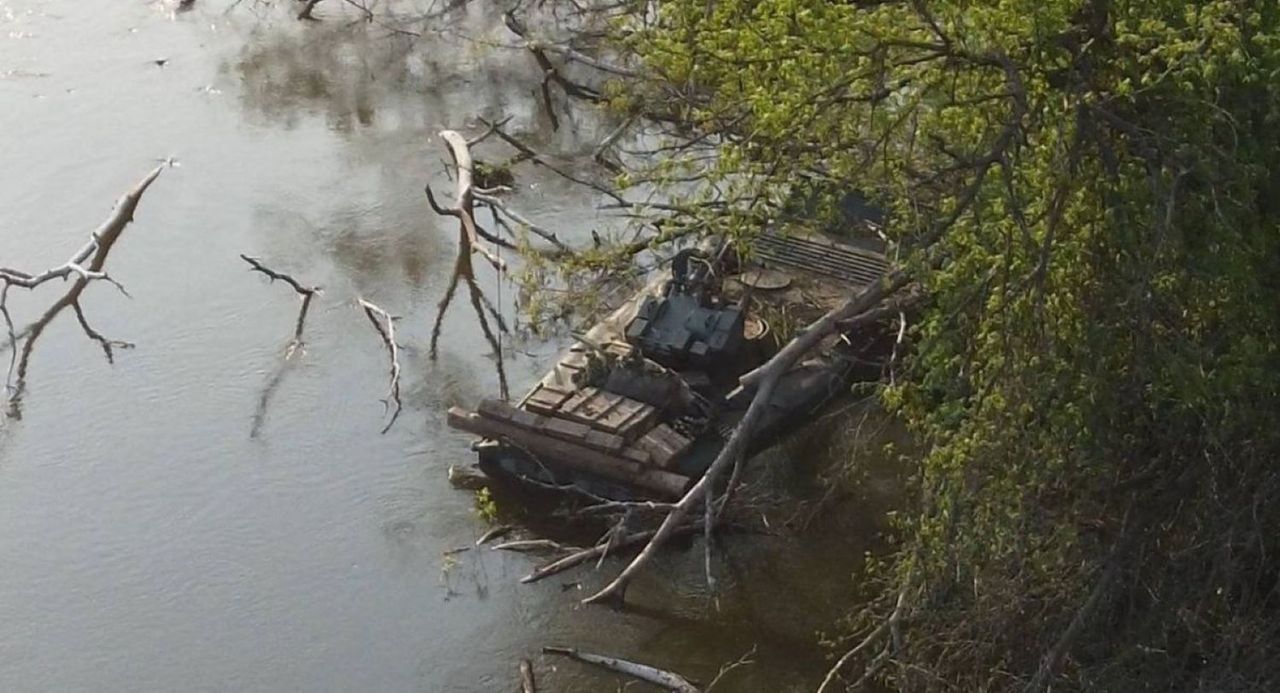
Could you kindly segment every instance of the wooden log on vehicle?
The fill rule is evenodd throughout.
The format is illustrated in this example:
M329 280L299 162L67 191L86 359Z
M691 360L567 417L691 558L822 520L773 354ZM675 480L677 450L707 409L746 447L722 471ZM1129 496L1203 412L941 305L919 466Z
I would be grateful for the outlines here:
M595 429L585 424L551 415L543 415L512 406L508 403L500 400L485 399L481 402L476 412L483 417L501 422L509 423L524 429L548 435L612 454L620 454L626 446L626 441L620 436Z
M664 498L680 497L690 482L689 477L640 464L628 459L607 454L588 447L521 428L513 424L482 416L458 407L451 407L448 413L448 423L451 427L484 437L503 440L545 460L553 460L567 468L581 471L603 478L631 485Z

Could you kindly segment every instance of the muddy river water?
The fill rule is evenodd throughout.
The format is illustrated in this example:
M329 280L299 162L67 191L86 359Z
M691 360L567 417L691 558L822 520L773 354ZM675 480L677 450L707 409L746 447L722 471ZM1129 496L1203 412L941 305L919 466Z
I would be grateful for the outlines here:
M543 645L570 645L670 667L702 682L755 646L754 664L734 671L716 690L811 691L827 663L816 633L830 628L856 588L850 575L872 525L867 517L844 518L807 533L729 538L718 561L720 592L709 599L701 580L701 551L674 551L631 590L629 612L577 606L583 592L604 578L588 571L526 587L517 583L539 557L477 550L446 556L486 531L471 494L449 486L446 469L469 461L468 438L445 427L444 410L496 392L492 360L465 306L451 313L438 362L428 360L424 342L453 261L455 228L433 216L420 190L427 180L449 190L436 131L446 127L477 130L476 116L512 116L511 127L556 147L593 134L570 124L553 138L531 90L538 75L529 57L440 33L414 38L352 20L336 0L318 6L319 24L292 21L288 4L200 0L184 14L148 0L0 0L0 266L36 270L62 263L106 215L113 201L159 159L175 159L146 196L108 265L133 298L98 284L89 289L84 307L98 331L138 344L109 366L69 314L54 324L34 353L22 417L0 423L0 691L510 691L519 659L529 656L546 691L614 691L625 685L614 677L538 654ZM574 239L599 223L590 197L532 171L519 181L518 206ZM361 295L402 316L405 413L383 436L386 361L382 345L353 303ZM298 302L289 289L247 272L241 252L324 287L307 324L306 352L279 370ZM510 350L512 388L526 388L561 344L527 339ZM18 322L30 319L59 292L53 285L9 298ZM822 455L823 445L791 445L772 456L781 468ZM482 268L480 281L500 295L502 311L514 317L513 292ZM495 22L476 6L458 19L479 34Z

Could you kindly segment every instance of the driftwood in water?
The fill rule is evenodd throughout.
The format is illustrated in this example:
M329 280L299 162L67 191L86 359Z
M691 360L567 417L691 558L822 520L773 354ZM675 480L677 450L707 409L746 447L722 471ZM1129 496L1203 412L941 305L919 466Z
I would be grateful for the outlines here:
M398 417L402 409L400 390L400 380L401 366L399 360L399 347L396 341L395 330L395 317L376 305L360 297L358 302L386 347L389 355L389 388L387 397L383 401L386 409L391 412L391 417L380 433L387 433Z
M483 534L475 543L476 547L482 545L490 541L501 537L509 533L515 529L515 525L502 525L490 529Z
M290 286L301 299L301 305L296 319L292 338L286 345L283 351L283 359L267 380L260 395L250 431L250 438L256 438L261 431L271 400L281 384L294 356L298 354L306 354L303 336L305 325L313 299L322 292L321 287L305 285L290 275L269 268L256 258L241 253L241 258L250 265L251 270L263 274L273 283L277 280L283 281Z
M567 657L653 684L678 693L699 693L698 687L681 675L651 666L612 657L578 651L572 648L552 647L544 647L542 652Z
M295 322L295 328L292 340L287 344L284 353L285 360L289 359L296 353L303 350L304 344L302 337L305 324L311 303L314 297L322 292L321 287L304 285L290 275L279 272L266 266L258 259L241 253L241 258L250 265L252 271L258 272L269 278L273 283L277 280L281 280L290 286L302 299L300 309Z
M25 388L28 365L36 342L48 325L65 309L72 308L84 333L101 347L108 362L113 363L115 348L131 348L133 344L108 339L89 326L80 301L82 293L92 281L106 281L128 296L123 286L105 271L105 264L112 248L130 222L143 195L168 164L167 162L155 168L118 200L108 219L90 234L90 238L67 262L36 275L9 268L0 268L0 314L6 324L11 355L6 384L10 389L10 414L16 416L20 414L19 406ZM37 319L21 331L16 331L7 306L8 290L15 287L31 290L53 279L72 280L71 287ZM16 382L9 383L16 370ZM23 343L19 352L19 340Z
M555 541L544 539L527 539L523 540L515 540L493 545L490 549L496 551L500 550L521 552L526 551L565 550L569 548Z
M525 658L520 661L519 667L521 678L522 693L537 693L535 680L531 663Z
M460 281L467 283L472 305L484 335L493 350L497 366L501 397L507 399L509 394L500 342L490 328L485 310L494 317L499 331L508 332L500 313L482 292L477 282L471 256L477 252L484 256L499 273L499 282L506 269L505 262L481 243L481 235L495 242L499 239L486 233L482 234L474 216L474 164L470 149L472 143L456 131L446 130L440 133L457 168L457 189L453 208L446 208L437 203L429 185L424 188L432 209L439 215L456 217L459 221L459 248L450 282L438 306L430 341L430 355L433 360L437 354L437 346L445 315Z

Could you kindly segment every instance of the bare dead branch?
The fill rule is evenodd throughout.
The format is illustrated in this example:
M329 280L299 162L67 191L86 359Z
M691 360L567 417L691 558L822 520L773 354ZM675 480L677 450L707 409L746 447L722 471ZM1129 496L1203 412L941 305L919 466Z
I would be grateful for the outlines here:
M500 272L505 272L506 268L505 262L479 243L479 235L473 209L474 195L473 184L474 164L466 138L456 131L447 130L440 132L440 137L445 141L458 172L457 189L454 206L451 215L459 218L461 222L460 233L460 243L464 245L469 252L479 252Z
M570 550L570 548L552 540L544 539L524 539L509 541L493 545L489 550L496 551L513 551L517 552L554 550L555 551Z
M906 589L900 591L894 608L890 616L881 623L838 660L827 673L816 692L817 693L826 693L835 682L841 670L855 657L887 634L894 635L905 605ZM854 688L859 687L869 679L887 659L886 653L891 650L886 649L870 664L866 668ZM895 637L886 644L886 648L898 646Z
M0 290L0 312L3 316L6 326L9 343L10 360L5 381L7 389L11 380L16 363L18 347L17 346L17 337L14 324L9 310L7 306L7 296L10 285L6 282Z
M531 663L526 659L522 659L519 664L519 668L521 677L521 693L537 693L534 675Z
M495 130L509 122L513 116L509 116L492 124L481 134L467 140L467 146L472 147L484 141L494 134Z
M80 296L91 281L101 280L110 283L127 295L122 286L108 275L104 268L110 251L131 221L143 195L170 162L166 161L153 169L119 199L107 219L92 232L89 239L67 262L36 275L9 268L0 268L0 280L5 286L0 292L0 311L5 319L11 349L17 354L16 362L11 354L10 377L16 372L16 380L11 386L7 376L6 383L10 390L10 415L19 416L19 404L24 391L30 358L36 342L50 323L66 308L73 307L85 333L102 347L109 362L113 360L112 347L124 347L127 343L108 340L88 326L79 303ZM71 280L71 286L40 317L19 332L15 332L7 305L8 289L14 286L31 290L53 279ZM19 353L18 346L20 339L23 343Z
M557 238L556 234L532 222L522 215L511 209L499 199L489 194L475 193L475 200L488 206L493 210L501 213L525 229L549 242L556 247L558 251L565 253L573 252L570 248Z
M291 276L268 268L257 259L241 253L241 258L250 265L252 271L258 272L268 277L271 282L281 280L291 286L301 299L301 306L295 324L295 328L292 340L286 345L284 356L286 360L304 349L303 332L310 305L314 297L322 292L322 287L304 285Z
M456 291L459 280L465 280L470 294L470 300L483 333L494 352L502 397L506 399L509 395L500 341L490 328L485 312L490 311L497 320L500 332L506 332L506 326L500 314L480 289L476 279L471 257L473 252L481 252L501 275L507 269L504 261L479 243L481 231L474 217L473 161L467 139L456 131L446 130L440 133L458 170L457 193L453 208L449 209L440 206L427 186L428 201L438 214L458 217L460 221L458 253L448 288L438 307L437 315L433 325L430 347L431 358L435 358L444 317ZM484 237L509 247L513 247L497 238L484 233ZM490 126L497 132L496 126Z
M501 525L492 528L484 533L475 543L476 547L482 545L490 541L505 535L517 528L513 525Z
M538 568L528 575L521 579L522 583L533 583L603 556L607 553L617 551L650 540L658 530L652 530L614 538L608 542L602 542L596 546L570 554ZM699 528L693 524L686 524L674 531L675 535L693 533Z
M1120 549L1116 549L1085 601L1074 615L1068 626L1044 655L1033 677L1024 690L1028 693L1036 693L1047 690L1061 662L1089 619L1098 608L1118 573L1120 563L1117 558Z
M385 434L396 421L402 409L400 390L400 378L401 368L399 360L399 347L395 339L395 317L376 305L360 297L358 302L387 348L389 357L389 389L384 404L391 413L390 419L380 433Z
M615 200L620 207L629 207L635 206L617 192L596 182L576 176L551 162L547 156L540 154L516 138L506 132L498 124L491 124L480 118L480 122L485 124L492 129L494 134L516 150L527 159L572 182L590 188Z
M755 663L752 657L757 653L757 646L754 645L736 661L722 667L715 677L707 686L704 690L704 693L710 693L723 679L729 673L741 667L751 665Z
M133 343L108 339L93 329L88 323L79 301L72 302L72 304L76 317L86 336L98 343L103 350L105 357L109 364L114 364L114 348L128 349L135 347Z
M699 689L686 678L678 674L651 666L607 656L583 652L573 648L553 647L543 647L543 653L563 656L647 682L676 693L699 693Z

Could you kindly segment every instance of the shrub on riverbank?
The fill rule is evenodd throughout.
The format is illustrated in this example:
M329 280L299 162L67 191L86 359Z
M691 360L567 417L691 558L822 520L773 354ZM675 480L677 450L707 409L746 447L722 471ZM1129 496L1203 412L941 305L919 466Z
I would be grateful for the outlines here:
M1280 164L1280 102L1272 84L1280 70L1280 11L1272 2L1067 1L834 3L823 0L667 0L647 28L630 27L626 42L656 78L635 86L649 100L724 146L703 176L727 182L746 202L731 211L708 207L706 229L722 229L780 215L787 191L804 179L826 190L864 190L888 209L887 235L928 302L908 332L913 349L883 400L906 420L927 452L914 458L913 502L899 515L900 546L876 571L884 596L865 609L851 603L850 638L876 635L845 667L851 681L867 670L893 687L962 690L1032 688L1131 690L1274 690L1280 683L1278 620L1280 449L1280 284Z

